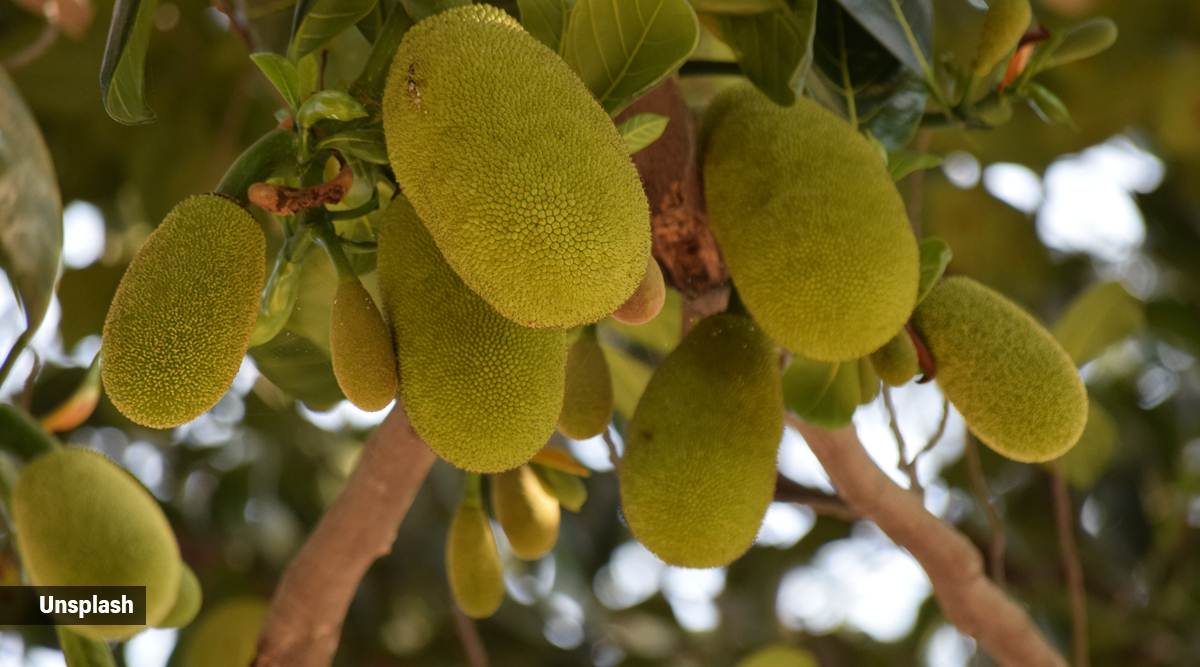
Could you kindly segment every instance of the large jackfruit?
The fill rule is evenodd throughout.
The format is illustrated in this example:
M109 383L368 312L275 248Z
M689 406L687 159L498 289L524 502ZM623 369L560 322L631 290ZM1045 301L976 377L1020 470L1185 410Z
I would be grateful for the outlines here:
M579 337L570 347L567 358L565 394L562 409L558 421L558 431L570 438L577 439L591 438L605 431L611 421L614 401L612 380L607 362L594 330L589 329L580 333Z
M380 313L370 295L357 278L351 276L340 279L331 309L330 348L333 370L339 386L349 400L362 410L373 411L381 410L394 399L397 389L397 366L392 339Z
M780 373L774 346L747 316L720 313L702 320L656 370L639 402L627 430L626 450L618 469L622 507L632 534L657 556L672 565L701 568L727 565L750 547L773 495L776 475L776 455L782 434L784 414Z
M212 407L229 388L247 351L250 333L255 323L265 276L265 239L256 221L236 203L218 195L197 195L181 201L144 243L121 279L104 323L100 374L110 400L127 417L140 425L166 429L190 421Z
M537 560L552 550L557 541L561 513L558 500L548 491L530 465L490 477L491 507L501 525L515 555L524 560Z
M649 210L639 177L612 122L576 74L556 55L499 8L480 4L445 11L421 22L406 33L391 67L383 102L383 118L389 158L399 182L450 265L467 284L503 315L526 326L569 327L601 320L622 305L642 279L650 250Z
M503 573L491 525L481 505L477 488L463 499L455 513L449 529L446 547L446 568L451 591L456 604L464 613L473 618L485 618L490 616L499 608L504 596ZM478 484L478 478L469 483Z
M1027 313L992 290L966 277L954 277L939 282L915 311L913 322L934 359L938 384L980 440L1005 457L1022 462L1042 462L1061 456L1078 441L1088 414L1087 394L1072 360L1053 337Z
M704 123L704 176L710 223L745 306L768 335L793 352L818 361L843 361L869 354L887 342L906 322L916 302L918 282L918 252L903 203L875 147L840 118L802 97L790 108L779 107L748 83L723 92L710 106Z
M22 560L32 586L146 586L146 622L155 626L167 617L177 599L182 574L179 548L168 521L157 502L132 476L99 453L78 448L61 448L37 458L22 471L10 497L13 523ZM142 630L145 626L72 626L78 633L99 640L123 640Z
M225 601L201 617L182 649L181 667L225 667L249 665L256 655L258 635L265 622L269 607L266 601L255 597L242 597Z
M378 268L384 307L392 327L400 369L402 399L414 429L435 452L454 465L470 471L492 473L513 468L529 460L543 446L554 431L563 402L567 348L564 331L524 328L501 316L469 289L443 260L428 232L406 200L398 197L385 214L379 237Z

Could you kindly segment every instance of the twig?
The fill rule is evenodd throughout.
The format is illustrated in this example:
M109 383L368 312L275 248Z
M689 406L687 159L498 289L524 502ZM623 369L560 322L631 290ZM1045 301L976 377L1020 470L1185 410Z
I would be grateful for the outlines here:
M360 461L340 493L288 567L276 591L258 645L253 667L327 667L336 650L345 614L365 572L376 559L388 554L402 521L433 464L434 455L412 429L400 401L364 445Z
M61 32L53 23L47 23L37 37L20 51L3 61L3 68L9 71L13 71L27 66L44 54L57 40Z
M230 4L229 0L212 0L212 6L219 12L223 14L228 18L231 27L241 40L249 53L253 54L257 51L256 44L253 34L241 13L234 7Z
M1074 667L1088 667L1089 663L1088 627L1085 583L1077 546L1074 536L1073 510L1070 496L1063 476L1057 471L1051 471L1050 477L1054 500L1060 556L1070 596L1072 620L1072 629L1073 663Z
M920 449L914 452L908 465L915 475L920 458L934 448L944 435L946 427L948 423L949 412L949 402L944 396L941 403L941 415L937 426L934 432Z
M455 627L470 667L489 667L489 658L487 652L474 621L465 615L456 605L452 605L455 622Z
M907 447L905 440L899 426L897 415L889 386L885 384L882 390L883 401L889 417L889 428L897 445L899 461L899 466L905 473L909 480L909 489L923 497L923 490L918 477L915 465L915 456L911 463L908 458Z
M828 432L789 415L789 423L801 433L848 505L864 517L873 521L898 545L908 550L927 573L945 616L963 632L974 638L1003 667L1066 667L1066 663L1038 631L1025 611L985 577L979 552L966 537L925 510L920 499L895 484L874 464L851 428Z
M806 487L783 476L777 476L774 501L801 504L809 507L818 514L851 522L858 520L860 516L839 497Z
M612 426L611 425L603 431L602 437L608 448L609 454L609 459L614 469L619 467L620 458L617 446L611 435Z
M1000 586L1004 586L1006 577L1005 562L1006 539L1002 520L991 499L990 491L987 485L978 451L978 446L973 438L968 435L965 445L965 455L972 492L978 502L984 509L990 533L989 554L989 562L991 577Z
M344 163L338 174L328 181L313 186L300 188L266 183L256 183L250 186L247 193L248 200L266 211L279 215L292 215L301 210L319 207L327 203L336 203L341 201L352 185L353 174L349 163Z

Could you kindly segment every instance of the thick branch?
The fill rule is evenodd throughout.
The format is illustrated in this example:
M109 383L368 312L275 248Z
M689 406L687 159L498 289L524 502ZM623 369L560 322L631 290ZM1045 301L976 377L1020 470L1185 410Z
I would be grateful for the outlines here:
M984 576L980 553L963 535L926 511L918 497L896 485L872 462L852 428L829 432L793 418L788 420L804 437L845 501L864 517L873 521L898 545L908 550L927 573L945 616L963 632L977 639L984 650L1004 667L1066 667L1066 663L1038 631L1025 611Z
M330 664L337 647L344 617L363 576L372 563L389 552L400 525L432 466L434 455L413 430L399 400L390 414L364 445L359 462L344 487L285 572L276 591L259 642L254 667L324 667Z

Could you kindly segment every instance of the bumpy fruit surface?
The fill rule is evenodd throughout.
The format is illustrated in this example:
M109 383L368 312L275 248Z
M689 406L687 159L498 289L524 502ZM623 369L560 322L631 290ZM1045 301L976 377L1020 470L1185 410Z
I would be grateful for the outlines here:
M547 554L554 546L557 540L560 521L560 509L558 501L544 486L530 466L523 466L517 469L490 478L491 506L506 535L515 555L524 560L536 560Z
M180 567L180 582L174 605L164 618L156 626L164 628L178 628L188 625L196 616L202 606L202 590L198 580L191 568L184 564Z
M649 210L640 180L612 121L566 63L499 8L479 4L448 10L420 22L406 33L391 67L383 102L384 127L389 157L398 180L449 263L465 282L503 315L526 326L570 327L606 318L630 296L642 278L650 250Z
M166 429L190 421L215 405L233 381L247 349L250 333L255 323L265 276L265 239L256 221L236 203L216 195L197 195L180 202L146 240L121 279L104 324L101 356L103 384L111 401L127 417L140 425Z
M635 291L612 315L614 319L625 324L636 325L643 324L655 318L661 311L665 303L666 291L664 278L660 268L654 259L650 258L647 264L646 272Z
M883 381L890 386L900 386L906 383L919 372L919 362L916 349L909 335L905 331L901 331L878 350L870 354L870 360L876 372Z
M483 509L477 501L473 503L465 502L459 506L451 522L446 547L446 567L452 594L457 605L464 613L473 618L485 618L490 616L499 608L504 596L503 573L491 525Z
M237 665L249 665L256 654L258 635L265 621L268 610L267 602L257 598L245 597L225 601L201 617L183 649L183 658L180 663L181 667L229 667Z
M525 328L499 315L457 277L445 261L408 202L399 198L389 208L381 225L378 254L378 272L384 307L393 330L401 378L401 395L414 429L436 453L454 465L470 471L491 473L511 469L529 460L543 446L554 431L563 402L567 348L563 331Z
M330 346L333 369L339 386L350 401L363 410L376 411L385 408L395 396L398 384L396 359L391 336L374 301L358 279L348 278L340 281L331 309Z
M841 361L861 357L880 347L903 326L915 305L918 283L918 250L901 199L875 147L842 120L804 97L789 108L779 107L747 83L722 93L710 106L705 119L704 174L710 222L741 297L753 317L771 337L794 352L818 361Z
M157 625L174 606L180 584L181 564L178 546L170 526L158 503L132 476L97 452L76 448L61 448L37 458L21 472L12 494L12 518L22 559L31 583L36 586L146 586L146 623ZM123 640L141 630L145 626L72 626L78 633L100 640Z
M1030 24L1033 17L1029 0L989 0L989 7L984 19L973 67L976 76L983 76L988 73L1016 48L1020 39Z
M996 292L966 277L953 277L939 283L917 309L913 321L935 361L939 385L979 439L1003 456L1022 462L1042 462L1061 456L1078 441L1088 415L1087 393L1071 359L1054 338L1026 312Z
M819 667L818 663L809 652L786 645L774 645L759 650L741 660L736 667Z
M626 451L618 469L623 512L634 536L660 558L673 565L699 568L726 565L749 549L772 497L775 485L776 455L783 428L781 381L774 345L748 317L722 313L702 320L656 370L639 402L627 430Z
M562 434L574 439L590 438L603 432L611 421L613 406L613 386L607 362L594 330L589 329L581 332L579 337L570 347L567 358L565 394L562 410L558 422L558 429Z

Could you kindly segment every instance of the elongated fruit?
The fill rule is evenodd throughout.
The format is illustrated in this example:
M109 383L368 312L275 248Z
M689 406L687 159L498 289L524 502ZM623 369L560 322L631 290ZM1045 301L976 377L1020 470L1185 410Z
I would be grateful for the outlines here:
M213 407L230 386L246 352L258 310L265 270L265 240L257 222L236 203L216 195L199 195L186 198L173 209L140 249L121 279L103 328L101 374L104 387L115 406L133 422L155 428L169 428L191 420Z
M1054 338L1028 314L996 292L966 277L953 277L940 282L918 308L912 321L929 349L936 366L938 384L980 440L1005 457L1024 462L1041 462L1056 458L1072 447L1080 437L1088 412L1087 394L1073 362Z
M656 370L639 402L627 430L626 451L618 469L623 512L634 536L661 559L673 565L702 568L727 565L750 547L773 495L776 475L776 455L783 428L781 380L774 346L748 317L720 313L702 320Z
M492 615L499 608L504 596L503 573L491 525L479 501L478 490L470 497L465 498L456 511L450 526L446 547L446 567L451 590L455 602L464 613L473 618L485 618Z
M397 367L392 338L380 313L370 295L357 278L349 277L340 280L331 310L330 349L334 373L339 386L350 401L363 410L372 411L381 410L391 402L397 391Z
M490 480L491 506L506 535L515 555L524 560L536 560L547 554L554 546L557 540L560 521L560 509L558 501L544 486L530 466L523 466L517 469L494 476Z
M183 648L181 667L227 667L248 665L255 658L258 636L267 616L268 606L267 601L252 597L242 597L224 601L207 613L201 616Z
M558 430L569 438L582 439L593 437L603 432L611 420L613 408L613 387L608 365L594 330L588 329L580 333L579 337L570 347L567 358L565 395L562 409L558 422Z

